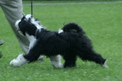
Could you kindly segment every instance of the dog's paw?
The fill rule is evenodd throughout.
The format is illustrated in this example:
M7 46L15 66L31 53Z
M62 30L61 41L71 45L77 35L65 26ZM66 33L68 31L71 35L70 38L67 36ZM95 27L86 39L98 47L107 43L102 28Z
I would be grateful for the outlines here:
M51 63L55 68L63 68L63 64L61 62L61 56L59 55L54 56L50 57Z
M52 62L52 65L56 68L63 68L63 64L62 63L58 63Z
M63 64L62 63L57 66L55 67L58 68L63 68Z
M19 60L13 59L10 63L11 66L20 66L20 63L17 61Z
M37 61L41 62L39 61L44 61L43 56L41 54L37 60Z
M29 62L23 57L23 54L20 54L20 56L19 54L17 58L12 60L10 63L11 66L20 66L25 64Z
M102 66L105 68L109 68L109 66L107 64L107 59Z

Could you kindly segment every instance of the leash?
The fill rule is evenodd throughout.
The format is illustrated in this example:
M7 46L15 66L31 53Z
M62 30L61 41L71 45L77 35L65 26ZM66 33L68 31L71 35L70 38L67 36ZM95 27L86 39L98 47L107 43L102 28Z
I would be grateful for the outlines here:
M33 0L31 0L31 14L33 17Z

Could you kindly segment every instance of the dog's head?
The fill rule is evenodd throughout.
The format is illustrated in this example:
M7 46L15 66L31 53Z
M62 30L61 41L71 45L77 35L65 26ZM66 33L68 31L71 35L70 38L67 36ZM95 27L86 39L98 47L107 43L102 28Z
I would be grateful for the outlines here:
M32 16L29 14L25 16L24 16L19 20L16 21L15 26L17 29L17 31L20 31L18 32L25 36L27 34L31 35L35 35L36 30L44 27L41 25L40 26L40 22L36 20L38 19L36 19Z

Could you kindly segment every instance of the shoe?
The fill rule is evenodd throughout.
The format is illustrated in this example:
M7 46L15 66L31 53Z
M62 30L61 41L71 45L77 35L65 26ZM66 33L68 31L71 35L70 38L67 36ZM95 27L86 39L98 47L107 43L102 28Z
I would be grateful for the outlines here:
M0 40L0 46L5 42L2 40Z
M0 59L2 57L2 53L0 51Z

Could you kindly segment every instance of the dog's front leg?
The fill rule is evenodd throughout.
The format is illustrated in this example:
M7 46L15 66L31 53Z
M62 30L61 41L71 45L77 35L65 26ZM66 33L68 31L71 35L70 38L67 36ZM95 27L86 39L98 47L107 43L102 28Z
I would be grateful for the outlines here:
M57 56L51 56L50 59L52 65L57 68L63 68L63 64L61 62L61 56L59 55L55 55Z
M40 44L39 45L37 41L32 48L30 50L28 54L24 55L25 60L26 59L30 62L32 62L37 60L41 54L41 50L42 48Z
M30 43L29 46L29 50L33 47L36 41L36 38L35 37L31 35L31 36L27 34L26 35L26 36L28 39Z
M29 46L29 51L32 47L33 49L33 47L36 43L37 39L33 36L31 34L31 36L27 34L26 35L26 36L28 39L30 43ZM43 61L43 55L40 55L38 59L38 61Z
M37 60L41 53L40 54L39 44L35 44L33 48L30 49L29 53L25 55L21 54L15 59L13 59L10 63L10 65L15 66L19 66L32 62Z
M19 54L17 58L12 60L10 63L11 66L20 66L25 64L28 63L27 59L25 59L23 54L20 54L20 56Z

